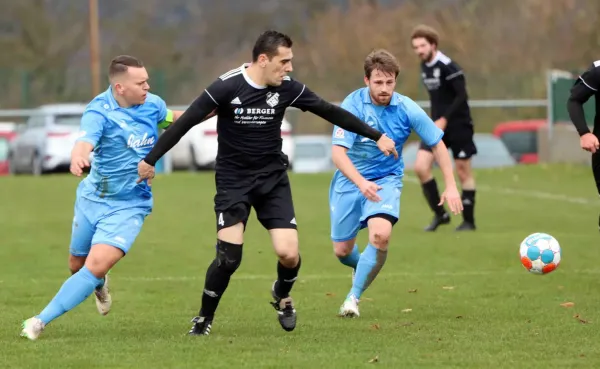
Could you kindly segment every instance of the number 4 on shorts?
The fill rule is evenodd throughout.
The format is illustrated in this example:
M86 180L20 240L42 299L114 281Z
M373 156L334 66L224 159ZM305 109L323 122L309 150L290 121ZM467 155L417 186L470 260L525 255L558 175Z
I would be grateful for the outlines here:
M218 220L218 225L223 226L224 226L224 224L223 213L219 213Z

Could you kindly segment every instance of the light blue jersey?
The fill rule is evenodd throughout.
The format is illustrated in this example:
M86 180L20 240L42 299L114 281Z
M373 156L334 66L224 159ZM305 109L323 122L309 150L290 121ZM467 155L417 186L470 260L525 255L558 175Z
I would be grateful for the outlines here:
M374 141L334 126L331 144L342 146L348 149L348 156L363 177L380 185L382 189L378 193L382 200L376 203L367 200L356 186L338 170L334 174L330 188L331 238L335 241L345 241L356 237L360 229L364 228L369 217L378 214L386 214L399 220L401 190L404 171L404 164L401 153L403 145L414 130L427 146L434 146L443 138L443 131L435 125L429 116L412 99L394 92L389 105L381 106L373 104L368 88L366 87L355 91L346 97L341 106L371 126L394 140L400 158L396 159L391 155L386 157L379 149Z
M94 157L90 173L80 184L77 190L71 247L71 254L78 256L87 255L92 244L110 244L127 252L140 231L145 217L151 213L153 202L151 190L145 181L137 185L138 173L138 163L150 152L158 138L159 124L167 118L168 112L165 102L157 96L148 92L145 103L127 108L120 108L114 97L110 88L90 101L82 117L79 141L88 142L94 146Z

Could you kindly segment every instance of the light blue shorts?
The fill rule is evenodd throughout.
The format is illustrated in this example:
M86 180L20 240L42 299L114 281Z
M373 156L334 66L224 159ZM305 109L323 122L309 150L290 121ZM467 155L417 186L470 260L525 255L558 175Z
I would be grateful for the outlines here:
M368 219L374 215L383 214L390 216L398 220L400 216L400 200L402 187L395 182L384 178L374 182L383 188L377 192L381 198L381 202L376 202L368 201L355 185L350 190L343 188L338 188L333 182L330 188L329 198L331 225L331 237L332 241L337 242L347 241L356 237L360 230L366 228Z
M145 219L152 212L153 199L141 199L135 202L121 200L109 201L97 201L81 196L78 192L75 203L70 250L72 256L88 256L92 245L105 244L120 248L126 255L140 232Z

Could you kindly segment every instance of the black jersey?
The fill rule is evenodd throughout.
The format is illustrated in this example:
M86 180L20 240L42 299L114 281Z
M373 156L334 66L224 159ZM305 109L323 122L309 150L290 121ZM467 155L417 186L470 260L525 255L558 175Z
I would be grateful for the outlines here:
M240 67L223 74L202 93L167 131L160 136L154 147L143 160L152 166L168 151L194 126L199 123L215 110L217 115L218 149L216 165L217 176L244 177L252 173L266 173L286 168L288 163L282 151L281 126L286 108L291 106L305 111L309 111L341 128L376 141L380 139L382 134L349 112L322 99L303 84L286 76L279 86L259 86L248 77L246 69L250 64L245 64Z
M595 100L596 112L594 120L594 134L600 137L600 114L598 110L600 106L600 60L593 63L575 82L571 90L571 94L567 106L569 114L580 135L590 132L585 119L585 114L583 108L583 104L588 101L591 96L595 96Z
M464 73L460 66L438 50L436 55L432 61L421 63L422 80L429 93L431 106L431 116L434 121L444 116L448 122L448 127L458 124L472 124L470 109L468 104Z
M306 110L320 101L318 97L304 85L286 76L280 86L258 86L246 75L246 64L221 76L205 90L217 106L217 116L218 150L216 162L216 169L236 171L240 170L261 171L267 172L273 170L285 168L286 164L283 160L281 130L282 121L287 107L292 106Z

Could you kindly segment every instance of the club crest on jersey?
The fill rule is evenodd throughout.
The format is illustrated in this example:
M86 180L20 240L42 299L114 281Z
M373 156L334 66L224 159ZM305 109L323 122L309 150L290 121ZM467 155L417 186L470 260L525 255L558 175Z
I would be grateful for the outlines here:
M335 138L344 138L345 134L344 135L344 130L341 128L337 128L334 135Z
M268 94L267 92L267 99L266 101L269 106L274 107L278 104L279 100L279 94L277 93L273 93L269 92Z

